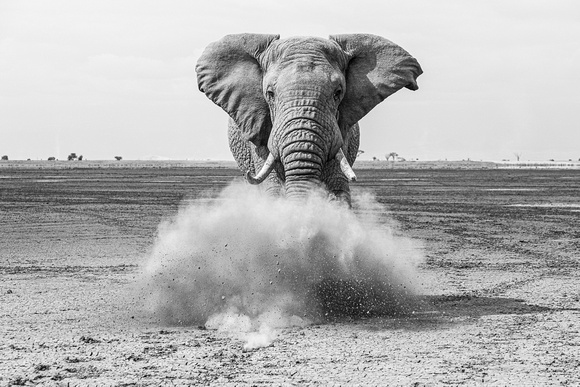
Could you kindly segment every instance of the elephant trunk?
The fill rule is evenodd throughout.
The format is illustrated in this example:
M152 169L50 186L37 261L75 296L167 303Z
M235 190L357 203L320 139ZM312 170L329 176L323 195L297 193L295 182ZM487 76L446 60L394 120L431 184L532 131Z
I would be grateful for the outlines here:
M306 179L303 177L301 178L291 178L286 180L285 189L285 195L287 199L299 201L303 200L318 189L321 185L320 181L315 179Z
M336 119L336 115L321 96L321 90L305 89L287 91L278 95L278 102L273 121L273 126L268 145L270 152L269 159L278 161L283 170L285 194L289 199L303 199L311 192L322 185L322 175L329 162L336 160L349 181L353 181L355 177L341 149L343 141ZM258 183L273 170L269 167L274 164L265 162L263 169L254 177L248 174L248 180L252 183Z
M322 137L325 133L311 121L298 120L297 125L286 131L285 135L279 147L280 151L280 158L284 168L286 197L293 199L299 199L305 197L320 185L323 166L326 162L329 154L331 141Z
M315 189L320 186L322 167L318 157L311 153L299 150L287 154L282 160L285 172L285 193L287 198L294 199L303 198Z

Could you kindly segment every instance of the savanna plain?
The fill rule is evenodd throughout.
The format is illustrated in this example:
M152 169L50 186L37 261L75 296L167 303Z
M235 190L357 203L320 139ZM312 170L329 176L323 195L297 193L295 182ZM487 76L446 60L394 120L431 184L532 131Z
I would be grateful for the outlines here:
M379 204L376 216L397 234L414 240L423 257L416 271L413 307L408 313L335 318L280 329L271 345L247 351L238 336L192 324L165 324L142 310L136 283L153 246L161 221L172 218L188 202L213 200L219 190L242 178L237 170L228 166L176 166L166 163L137 166L119 163L112 167L69 168L62 162L59 167L0 167L0 384L5 385L370 385L409 386L466 385L580 385L580 170L422 169L355 169L359 181L353 185L353 196L371 193Z

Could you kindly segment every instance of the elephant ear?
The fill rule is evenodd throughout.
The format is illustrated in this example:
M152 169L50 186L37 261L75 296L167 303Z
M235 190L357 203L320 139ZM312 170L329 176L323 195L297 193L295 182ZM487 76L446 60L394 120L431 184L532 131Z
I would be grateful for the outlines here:
M330 39L338 43L346 54L348 62L345 74L346 80L346 92L339 108L339 124L341 128L349 128L363 117L378 104L390 95L404 87L413 90L417 90L418 86L416 82L417 77L422 74L422 70L417 60L399 46L382 37L368 34L346 34L330 36Z
M260 56L274 40L279 39L279 35L251 34L238 34L236 35L228 35L216 42L210 44L204 51L198 61L196 67L198 87L210 99L228 113L240 130L244 139L252 142L256 145L266 145L272 125L268 106L262 94L262 71L258 60Z

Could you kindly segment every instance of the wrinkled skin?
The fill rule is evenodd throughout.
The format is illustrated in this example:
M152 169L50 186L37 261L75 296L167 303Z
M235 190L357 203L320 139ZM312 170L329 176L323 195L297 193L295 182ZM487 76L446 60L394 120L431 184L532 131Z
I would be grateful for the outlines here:
M257 184L263 181L268 190L294 198L304 197L313 187L322 186L335 197L350 204L349 181L356 179L352 170L359 146L359 120L385 98L404 87L413 90L418 88L416 79L422 72L418 62L400 47L381 37L363 34L332 36L328 39L305 37L279 39L278 35L241 34L227 36L209 45L200 58L196 67L199 89L230 115L228 135L232 152L241 170L247 173L248 181ZM347 156L341 163L341 155Z

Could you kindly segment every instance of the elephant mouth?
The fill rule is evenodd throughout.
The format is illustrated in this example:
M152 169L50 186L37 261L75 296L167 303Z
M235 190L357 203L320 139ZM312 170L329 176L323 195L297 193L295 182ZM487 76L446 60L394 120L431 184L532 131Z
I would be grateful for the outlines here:
M259 172L255 175L253 175L250 170L246 172L246 179L249 183L254 185L262 183L272 171L274 169L276 161L276 157L270 152L263 166ZM356 176L349 163L342 149L340 147L334 158L338 161L340 166L341 170L346 177L349 182L353 182L356 181Z

